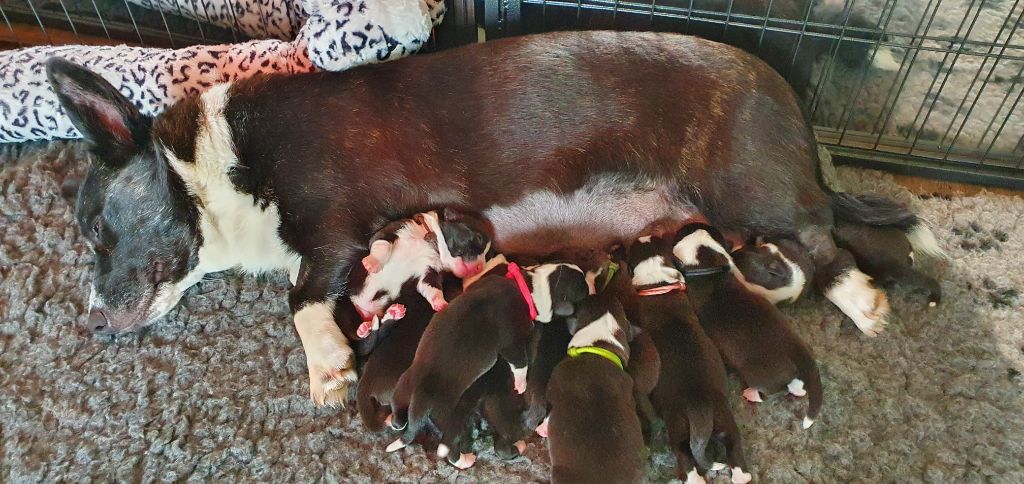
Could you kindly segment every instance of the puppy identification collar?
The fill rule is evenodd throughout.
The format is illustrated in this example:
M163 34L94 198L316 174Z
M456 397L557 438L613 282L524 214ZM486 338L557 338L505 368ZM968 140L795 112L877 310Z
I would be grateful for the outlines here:
M584 354L591 354L599 356L612 362L621 369L624 370L624 366L619 356L607 349L595 346L587 346L585 347L569 347L567 353L570 358L574 358Z
M528 285L527 284L520 268L515 262L508 262L506 277L514 281L516 284L524 300L528 305L531 321L535 321L538 316L538 312Z
M666 294L678 290L682 292L686 292L686 287L685 283L680 281L675 283L645 289L637 291L638 296L649 296Z

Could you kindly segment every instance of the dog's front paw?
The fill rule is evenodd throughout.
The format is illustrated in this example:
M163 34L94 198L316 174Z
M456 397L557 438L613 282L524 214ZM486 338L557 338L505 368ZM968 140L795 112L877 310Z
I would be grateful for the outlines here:
M349 386L357 380L355 369L354 354L345 337L335 323L331 306L323 303L315 303L307 306L297 312L294 317L296 328L305 350L310 382L310 397L317 406L343 406L347 398Z
M873 285L870 277L856 269L852 269L838 277L831 288L826 291L826 297L848 316L864 334L870 337L876 336L885 330L890 309L888 300L884 292Z
M372 255L368 255L362 259L362 264L365 270L369 273L376 273L380 271L381 267L381 263L377 258Z
M429 301L434 312L438 312L444 309L448 306L448 302L444 298L443 294L437 293L429 298Z

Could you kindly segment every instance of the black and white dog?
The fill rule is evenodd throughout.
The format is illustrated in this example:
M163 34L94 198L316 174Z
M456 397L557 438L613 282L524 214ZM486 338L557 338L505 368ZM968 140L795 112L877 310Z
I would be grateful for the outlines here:
M659 33L565 32L503 39L343 72L261 77L213 87L202 95L182 100L155 118L146 117L104 79L84 68L59 59L48 62L48 75L64 110L91 145L95 157L79 193L75 217L96 254L88 325L95 331L113 335L159 320L202 276L235 267L250 272L287 270L295 284L288 298L309 365L329 380L311 382L313 396L328 387L342 391L356 379L348 338L360 322L347 302L335 310L352 266L366 253L369 235L404 215L447 205L484 215L494 227L496 246L508 253L545 253L558 246L608 247L617 241L633 239L654 220L684 220L698 211L729 232L796 237L807 247L817 267L828 267L841 288L832 299L864 330L873 331L887 314L878 308L885 295L860 276L852 261L838 259L831 233L834 197L820 187L816 144L790 86L766 64L737 49L687 36Z

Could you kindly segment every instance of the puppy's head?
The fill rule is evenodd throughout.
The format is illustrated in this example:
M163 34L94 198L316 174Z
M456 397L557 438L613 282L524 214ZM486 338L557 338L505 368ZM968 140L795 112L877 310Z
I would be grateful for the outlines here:
M436 214L432 217L428 216L425 220L429 228L436 234L439 255L443 266L457 277L462 278L469 277L477 274L483 269L486 258L491 247L491 238L492 229L486 221L478 217L449 208L445 208L441 214Z
M730 245L719 231L709 225L701 223L695 223L684 226L676 235L672 251L677 265L689 282L696 278L709 277L713 278L730 272L733 267L732 260L727 249Z
M573 315L566 318L567 326L572 337L569 348L579 347L598 346L613 352L621 358L623 365L628 364L629 352L629 344L638 333L639 329L631 325L625 314L623 307L617 298L604 294L598 294L586 298L574 305L576 311Z
M784 301L795 301L804 291L808 278L799 265L790 260L777 244L770 242L758 241L754 244L748 244L732 252L731 256L737 269L742 273L744 282L747 288L756 293L760 294L773 303L778 303Z
M683 274L674 266L671 246L668 240L654 236L646 236L640 238L628 247L626 258L629 270L632 275L632 286L639 288L661 286L678 283L684 281Z
M574 264L566 263L546 263L529 269L528 274L532 295L538 314L537 321L544 323L550 322L553 316L568 316L574 313L574 304L591 294L593 286L593 277Z

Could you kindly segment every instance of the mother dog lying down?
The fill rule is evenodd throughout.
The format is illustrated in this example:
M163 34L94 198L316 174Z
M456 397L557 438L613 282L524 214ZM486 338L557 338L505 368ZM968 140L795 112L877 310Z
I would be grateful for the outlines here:
M792 91L782 78L761 61L737 49L687 36L651 33L565 32L505 39L343 72L256 78L215 87L200 96L181 101L153 119L144 116L100 76L57 58L48 64L49 78L64 108L93 147L95 158L78 196L76 219L97 253L89 317L90 328L109 334L140 327L164 315L202 275L236 267L249 271L288 270L294 283L289 302L311 371L311 394L318 403L338 401L356 377L349 343L359 322L347 301L336 305L352 266L365 254L368 236L393 219L445 205L485 215L493 226L496 244L504 253L544 253L566 246L600 247L634 238L654 222L681 221L699 213L730 233L792 236L806 246L823 277L821 289L869 335L881 330L887 306L885 298L835 245L830 234L836 201L849 205L853 197L825 193L818 181L816 146Z

